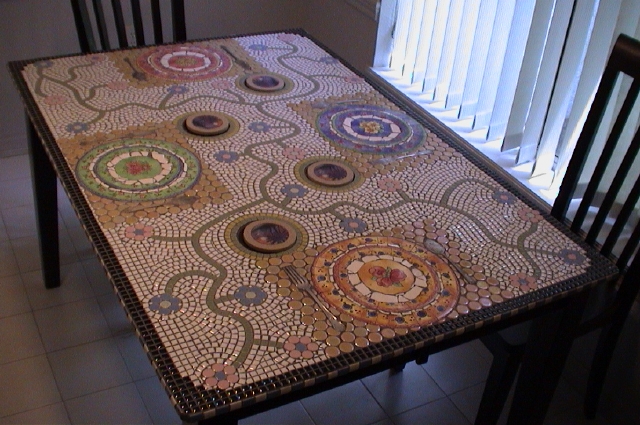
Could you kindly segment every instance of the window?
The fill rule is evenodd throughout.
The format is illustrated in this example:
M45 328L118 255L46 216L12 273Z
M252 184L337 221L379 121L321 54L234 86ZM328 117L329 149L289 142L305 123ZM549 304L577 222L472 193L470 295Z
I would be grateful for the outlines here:
M629 0L381 0L379 27L373 71L399 89L466 139L494 149L495 154L512 159L514 166L524 164L527 171L525 176L515 168L515 174L541 189L546 200L552 202L592 99L611 47L618 34L623 32L637 38L640 34L640 9Z

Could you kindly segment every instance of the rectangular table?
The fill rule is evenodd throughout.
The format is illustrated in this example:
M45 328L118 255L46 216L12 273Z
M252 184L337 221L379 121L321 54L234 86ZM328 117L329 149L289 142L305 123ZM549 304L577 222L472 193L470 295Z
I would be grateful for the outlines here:
M579 319L586 289L616 276L616 267L547 215L544 205L428 114L418 111L393 91L361 75L299 30L9 63L28 113L31 153L45 283L49 288L59 285L55 181L58 175L114 287L177 411L185 421L230 421L411 360L420 349L434 352L522 320L552 311L539 320L545 331L529 343L531 360L524 365L509 420L518 423L541 423L571 343L565 332ZM293 266L313 285L308 293L295 287L284 267ZM326 315L309 292L332 312ZM340 325L332 325L329 315L335 315Z

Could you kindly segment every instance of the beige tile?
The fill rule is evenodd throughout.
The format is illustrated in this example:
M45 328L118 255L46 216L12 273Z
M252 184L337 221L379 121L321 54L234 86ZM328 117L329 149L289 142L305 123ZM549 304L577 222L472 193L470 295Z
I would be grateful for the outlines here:
M63 400L67 400L125 384L133 381L131 377L117 347L117 341L111 338L98 341L49 353L48 358L61 395Z
M0 341L4 341L0 345L0 364L4 364L31 357L39 355L44 353L44 347L32 313L30 312L0 319Z
M50 352L91 342L110 337L111 333L95 298L76 302L64 304L46 309L35 311L34 315L39 328L46 351Z
M144 403L134 384L130 383L125 385L66 401L65 404L71 420L75 424L99 424L103 425L114 424L151 424L152 422Z
M0 318L11 316L18 314L29 312L31 309L23 283L19 275L15 275L11 276L0 278Z
M2 376L2 385L0 385L0 417L14 415L21 412L25 412L60 402L61 398L58 392L54 378L45 354L10 363L0 365L0 376Z
M62 402L31 410L6 417L0 419L0 425L16 425L35 424L62 425L71 424L64 404Z
M45 288L41 271L39 270L22 274L22 277L29 300L34 310L38 310L93 297L94 295L92 288L87 279L82 266L79 262L74 264L66 265L61 267L61 287L49 289Z

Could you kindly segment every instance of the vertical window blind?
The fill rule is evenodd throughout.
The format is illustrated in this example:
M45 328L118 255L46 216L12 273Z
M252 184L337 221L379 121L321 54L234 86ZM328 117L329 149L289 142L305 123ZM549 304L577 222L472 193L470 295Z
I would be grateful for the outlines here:
M479 134L488 141L500 140L502 151L517 152L514 165L532 162L531 177L551 174L554 187L558 186L582 126L612 46L621 31L636 38L640 35L640 11L636 0L381 0L378 35L373 70L425 108L459 131Z

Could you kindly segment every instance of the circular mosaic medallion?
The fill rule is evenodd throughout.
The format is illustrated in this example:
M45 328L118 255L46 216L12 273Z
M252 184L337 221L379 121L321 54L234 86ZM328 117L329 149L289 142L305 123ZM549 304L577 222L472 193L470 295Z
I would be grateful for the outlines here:
M248 88L258 91L270 92L282 90L284 88L285 84L284 80L277 76L269 74L254 74L256 75L251 75L246 78L245 83Z
M424 326L444 317L454 308L458 300L460 291L458 278L446 260L421 246L401 239L386 237L360 237L343 241L329 246L319 254L312 266L311 274L314 287L329 304L353 317L366 322L388 327L401 327Z
M221 134L229 130L230 124L229 120L220 114L212 113L196 113L187 117L184 124L187 131L194 134L202 136L213 136Z
M320 113L316 125L321 134L340 147L368 154L395 154L410 151L417 148L424 142L426 135L424 128L416 121L403 112L391 110L380 106L360 104L343 104L331 107Z
M242 237L246 245L250 248L260 252L272 253L284 251L290 248L295 244L297 239L295 230L288 224L282 220L272 219L262 219L250 223L244 228Z
M328 160L320 160L309 165L306 170L307 177L312 181L318 184L326 186L343 186L350 183L354 180L355 174L351 169L341 162Z
M166 46L148 50L136 59L137 66L146 73L162 79L180 82L185 81L202 81L218 76L228 71L232 66L231 59L222 51L211 47L191 46Z
M82 185L90 191L100 196L116 200L131 201L145 201L169 198L188 190L196 183L200 174L200 163L192 153L178 145L162 141L143 139L130 139L105 144L95 148L85 154L79 161L76 167L76 172Z

